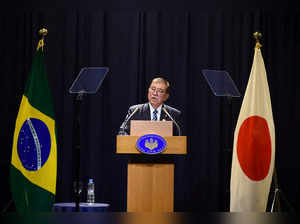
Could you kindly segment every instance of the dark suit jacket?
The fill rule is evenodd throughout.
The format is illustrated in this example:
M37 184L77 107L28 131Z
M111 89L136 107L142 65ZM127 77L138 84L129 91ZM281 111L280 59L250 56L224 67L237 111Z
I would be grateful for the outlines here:
M127 115L124 121L120 127L119 134L120 135L129 135L130 133L130 120L151 120L150 108L149 103L144 103L146 104L140 104L131 106L128 111ZM165 104L163 104L163 106L179 126L181 131L181 136L182 134L182 116L180 111L176 109ZM161 112L160 120L165 120L169 121L172 120L162 109ZM178 130L178 129L174 123L173 121L173 135L179 135ZM131 115L137 108L137 110L131 117Z

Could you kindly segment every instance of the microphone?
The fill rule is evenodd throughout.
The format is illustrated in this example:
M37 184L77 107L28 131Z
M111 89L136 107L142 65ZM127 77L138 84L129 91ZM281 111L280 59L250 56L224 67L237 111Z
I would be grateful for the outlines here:
M163 106L162 109L174 123L177 129L179 137L180 135L181 137L181 130L179 125L178 124L173 118L167 111Z
M125 132L126 134L125 129L125 128L128 122L134 114L138 111L139 107L136 107L134 111L128 116L127 116L125 120L122 124L120 128L120 132L118 133L121 133L123 136Z

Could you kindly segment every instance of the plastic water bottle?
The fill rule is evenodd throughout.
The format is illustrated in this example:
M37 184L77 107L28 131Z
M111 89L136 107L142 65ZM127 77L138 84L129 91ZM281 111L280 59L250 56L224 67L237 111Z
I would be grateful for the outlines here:
M89 181L87 187L87 203L89 203L90 204L95 202L95 191L94 189L95 185L93 181L93 179L89 179Z

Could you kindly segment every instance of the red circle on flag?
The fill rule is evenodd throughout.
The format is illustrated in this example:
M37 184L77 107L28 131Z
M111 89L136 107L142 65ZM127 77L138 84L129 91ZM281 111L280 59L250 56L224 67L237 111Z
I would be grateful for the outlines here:
M237 155L241 168L246 175L253 181L259 181L264 179L267 175L269 171L271 160L271 152L272 154L271 145L271 139L269 130L267 122L264 118L257 116L251 116L244 120L241 126L238 134L237 145Z

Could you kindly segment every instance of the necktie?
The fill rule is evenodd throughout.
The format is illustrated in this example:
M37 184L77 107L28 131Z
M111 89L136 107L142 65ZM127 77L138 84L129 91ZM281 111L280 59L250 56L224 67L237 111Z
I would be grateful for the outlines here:
M153 116L152 120L156 121L157 119L157 115L158 111L155 109L153 112Z

